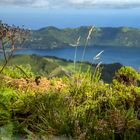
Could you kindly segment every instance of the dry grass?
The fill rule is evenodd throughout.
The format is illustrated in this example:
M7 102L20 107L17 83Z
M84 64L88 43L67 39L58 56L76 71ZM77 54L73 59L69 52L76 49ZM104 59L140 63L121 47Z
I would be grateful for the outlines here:
M4 76L0 78L5 82L11 87L17 90L21 90L25 92L28 90L29 91L43 93L51 89L53 89L59 91L65 86L65 85L62 80L59 79L54 81L53 83L45 77L33 78L25 78L27 79L23 78L15 79L7 76Z

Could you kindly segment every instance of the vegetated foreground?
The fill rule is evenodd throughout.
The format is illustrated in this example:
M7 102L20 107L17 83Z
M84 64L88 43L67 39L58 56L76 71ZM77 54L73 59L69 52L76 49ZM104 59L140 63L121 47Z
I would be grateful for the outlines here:
M37 76L27 67L15 67L7 66L1 75L0 86L0 121L1 131L0 136L2 139L7 138L11 139L15 137L22 139L47 139L54 136L63 136L69 139L88 140L114 140L118 139L127 140L139 140L140 138L140 87L136 86L139 79L139 74L132 67L122 67L116 74L111 84L108 84L100 80L101 72L98 66L91 75L90 71L86 72L77 72L68 76L47 78L42 76Z

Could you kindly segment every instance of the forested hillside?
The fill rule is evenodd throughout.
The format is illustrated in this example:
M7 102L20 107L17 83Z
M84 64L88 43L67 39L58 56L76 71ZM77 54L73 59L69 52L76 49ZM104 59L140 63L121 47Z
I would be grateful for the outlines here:
M55 27L48 27L33 31L32 32L30 38L26 44L24 46L28 48L42 48L40 49L49 48L59 48L63 47L74 46L76 43L77 38L80 36L81 38L80 44L79 45L83 46L85 43L86 39L88 35L89 30L91 27L81 26L83 27L75 28L71 28L59 29ZM113 28L109 27L99 28L95 27L93 32L91 36L90 40L88 43L91 47L95 45L108 46L112 47L115 46L137 47L140 47L140 29L130 28L125 27Z

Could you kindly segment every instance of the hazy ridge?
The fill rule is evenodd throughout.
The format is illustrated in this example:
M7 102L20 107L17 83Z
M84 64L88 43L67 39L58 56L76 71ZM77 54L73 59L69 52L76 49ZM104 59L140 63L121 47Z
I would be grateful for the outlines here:
M80 45L83 46L88 35L88 32L91 27L92 26L82 26L78 28L67 28L61 29L51 26L48 27L39 29L40 30L33 30L31 33L30 37L23 47L27 48L44 49L60 48L65 47L74 46L78 37L81 36L81 38ZM117 46L136 47L140 47L140 29L127 27L120 27L116 28L112 27L103 27L99 28L95 28L93 33L92 34L88 44L90 46L96 45L107 46Z

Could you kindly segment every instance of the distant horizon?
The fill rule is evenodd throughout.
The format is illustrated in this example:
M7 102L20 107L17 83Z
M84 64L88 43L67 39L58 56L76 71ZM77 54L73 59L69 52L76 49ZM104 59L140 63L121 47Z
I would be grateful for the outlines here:
M55 27L59 29L72 28L77 28L82 27L86 26L85 27L89 26L93 26L101 28L119 28L123 27L132 28L140 29L140 24L134 25L129 25L123 24L117 25L113 25L109 24L109 25L104 24L106 25L94 24L84 24L80 23L82 24L68 25L63 25L59 24L61 25L57 24L56 25L54 24L50 24L36 25L32 25L32 26L28 24L21 24L14 22L10 21L10 22L7 20L3 20L0 16L0 21L9 25L13 25L21 27L24 26L25 28L29 28L33 30L37 30L48 27Z
M53 14L52 15L50 14L29 14L29 17L26 17L26 13L16 14L1 14L0 12L0 20L1 20L5 23L9 24L10 25L22 26L23 24L26 28L30 28L34 30L35 30L50 26L53 26L61 29L66 28L76 28L82 26L87 26L106 27L123 27L140 28L140 21L137 19L140 19L140 15L126 15L122 13L118 14L110 15L99 15L95 13L93 15L91 14L86 14L82 13L78 15L58 14L59 15ZM45 17L47 18L44 18Z
M44 28L53 27L57 28L58 29L64 29L71 28L71 29L83 27L88 27L93 26L99 28L124 28L122 27L127 28L129 28L140 29L140 27L136 27L126 26L102 26L88 25L84 25L72 27L62 27L52 26L51 25L47 26L41 27L37 29L31 29L34 30L39 30Z
M124 27L129 28L140 29L140 26L128 26L124 25L116 26L100 26L92 25L88 24L90 25L81 25L77 26L79 25L75 26L66 26L64 27L52 25L48 25L44 26L46 25L42 26L41 26L37 28L26 27L28 26L24 25L25 26L23 27L28 28L32 30L39 30L44 28L53 27L60 29L73 28L71 29L75 28L86 27L93 26L99 28L123 28ZM0 18L0 22L1 20L2 22L7 24L11 26L13 25L17 26L22 27L22 25L10 24L6 22L5 22L2 20Z
M49 26L54 26L58 28L75 28L81 26L87 26L92 25L98 27L125 27L140 28L140 1L138 0L129 0L125 1L119 0L102 0L98 1L90 0L54 0L56 1L48 0L13 0L9 1L5 0L1 0L3 1L0 1L0 19L4 22L10 25L15 24L13 25L20 26L25 25L25 27L33 29L38 29Z

